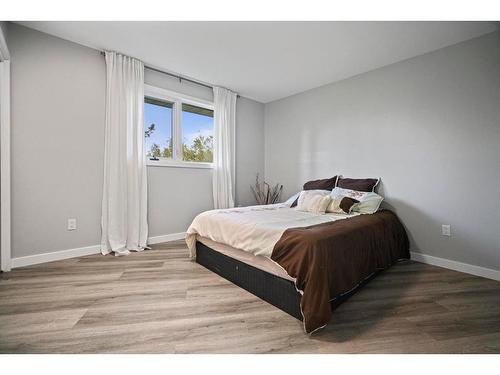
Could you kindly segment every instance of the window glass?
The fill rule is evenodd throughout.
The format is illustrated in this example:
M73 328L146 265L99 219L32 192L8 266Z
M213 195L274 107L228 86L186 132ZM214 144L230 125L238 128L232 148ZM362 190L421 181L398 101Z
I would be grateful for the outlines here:
M144 129L145 141L144 148L147 157L152 159L159 158L172 158L172 125L173 103L162 101L152 98L146 97L144 101Z
M182 156L184 161L209 162L213 162L213 110L182 103L181 123L182 131Z

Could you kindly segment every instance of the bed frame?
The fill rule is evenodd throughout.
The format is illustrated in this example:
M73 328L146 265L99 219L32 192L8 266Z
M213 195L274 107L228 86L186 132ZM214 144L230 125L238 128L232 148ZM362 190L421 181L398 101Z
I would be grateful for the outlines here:
M262 270L230 257L214 250L198 241L196 242L196 262L215 273L242 288L298 319L302 321L303 317L300 308L301 294L297 291L293 282ZM375 275L364 281L355 289L343 295L336 298L330 302L332 311L351 296Z
M304 320L300 309L301 294L297 291L293 282L289 280L276 276L216 251L198 241L196 244L196 262L233 283L300 320Z

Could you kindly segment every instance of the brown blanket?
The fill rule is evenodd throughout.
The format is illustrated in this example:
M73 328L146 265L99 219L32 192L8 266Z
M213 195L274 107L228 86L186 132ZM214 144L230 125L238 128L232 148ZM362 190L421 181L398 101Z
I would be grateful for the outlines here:
M286 230L274 247L271 259L281 265L296 281L296 286L302 293L301 308L304 319L304 326L307 333L311 333L316 330L323 327L329 322L331 315L330 301L349 291L378 270L387 268L399 260L409 258L409 243L405 229L395 214L387 209L374 214L357 216L348 219L301 228L293 228Z

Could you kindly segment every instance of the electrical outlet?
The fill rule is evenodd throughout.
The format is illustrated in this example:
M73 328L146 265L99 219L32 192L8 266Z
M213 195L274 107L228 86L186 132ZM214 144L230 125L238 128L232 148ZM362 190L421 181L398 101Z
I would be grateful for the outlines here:
M76 218L68 218L67 223L67 229L68 231L72 231L77 229L77 222Z
M442 227L442 235L445 236L451 236L451 227L448 223L448 225L443 224Z

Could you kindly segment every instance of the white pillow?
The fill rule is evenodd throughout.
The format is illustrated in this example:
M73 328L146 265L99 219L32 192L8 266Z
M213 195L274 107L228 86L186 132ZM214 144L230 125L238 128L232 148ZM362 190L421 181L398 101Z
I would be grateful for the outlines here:
M342 197L348 197L360 201L352 207L352 211L357 212L364 214L370 214L374 213L379 209L380 205L383 200L383 197L373 192L364 192L336 187L331 192L331 198Z
M289 206L291 206L294 201L299 197L300 193L301 192L297 192L297 193L293 195L284 202L286 204Z
M317 190L309 190L307 191L302 191L299 196L297 205L296 209L300 211L310 212L320 214L324 214L327 208L331 201L330 192L326 190L327 191Z
M289 205L287 206L291 206L298 198L301 192L302 191L300 191L293 195L284 202L282 203ZM323 195L328 195L332 192L329 190L310 190L308 191L313 191L319 193Z

